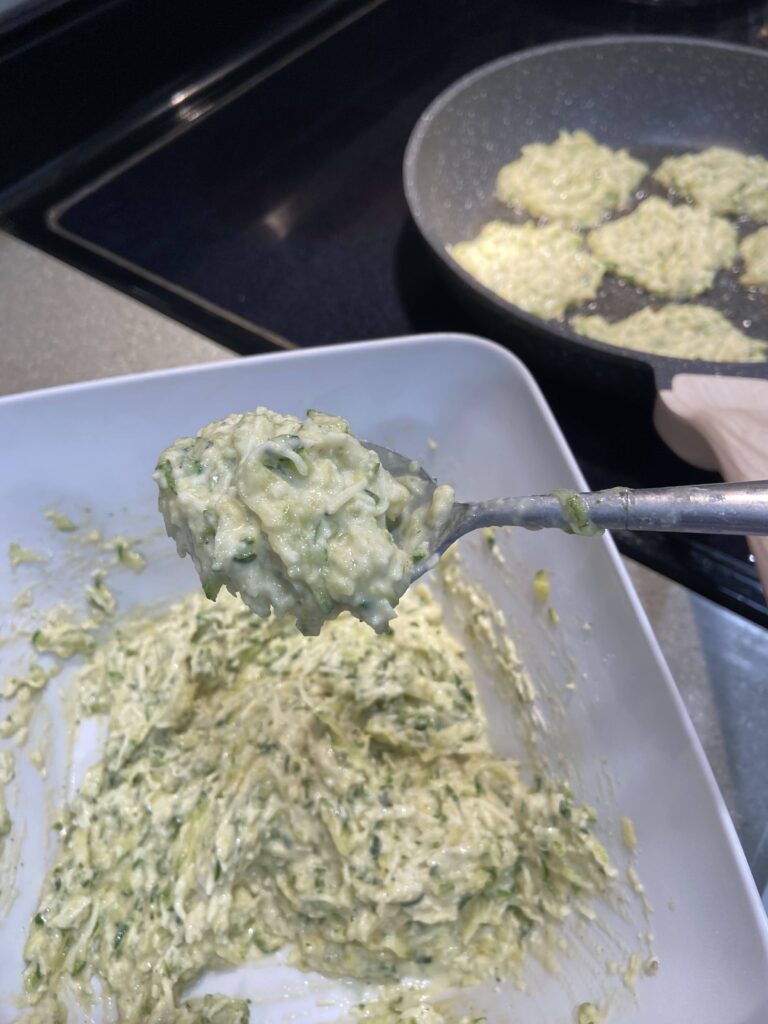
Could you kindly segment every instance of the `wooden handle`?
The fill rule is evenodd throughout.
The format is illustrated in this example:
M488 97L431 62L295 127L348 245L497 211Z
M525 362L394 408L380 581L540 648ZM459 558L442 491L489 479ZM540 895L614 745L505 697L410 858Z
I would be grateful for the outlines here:
M654 424L661 437L678 456L700 468L718 470L727 482L768 479L768 379L724 377L693 374L675 375L670 389L658 393L654 415ZM768 537L749 537L748 542L756 560L757 569L764 591L768 596Z

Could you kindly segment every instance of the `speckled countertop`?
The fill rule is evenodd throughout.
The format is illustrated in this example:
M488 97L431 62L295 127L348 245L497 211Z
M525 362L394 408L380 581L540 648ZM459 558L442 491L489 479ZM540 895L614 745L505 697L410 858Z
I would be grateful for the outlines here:
M768 760L765 756L768 725L768 631L632 561L624 559L707 754L737 828L756 879L768 907ZM235 357L232 352L22 242L0 233L0 395L77 381Z
M59 384L234 357L232 352L11 236L0 233L0 394L30 390Z

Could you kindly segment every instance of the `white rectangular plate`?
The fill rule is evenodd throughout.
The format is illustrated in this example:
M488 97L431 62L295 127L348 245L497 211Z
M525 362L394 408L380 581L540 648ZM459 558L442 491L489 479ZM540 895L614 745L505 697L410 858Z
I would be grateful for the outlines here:
M616 1019L657 1024L764 1024L768 1019L768 927L733 827L655 640L610 539L510 531L501 544L510 570L504 575L476 541L465 544L468 563L508 616L524 660L534 677L559 691L567 714L550 728L550 753L562 751L580 787L576 798L605 805L605 762L615 785L606 843L618 863L627 864L615 826L619 813L633 817L640 840L638 868L655 911L649 925L662 966L657 976L639 983L637 1000L616 1008ZM2 550L12 539L56 556L57 537L40 513L51 504L77 518L89 506L93 523L109 533L142 534L160 525L151 475L158 454L169 442L229 413L263 405L302 416L309 406L344 415L358 435L414 455L442 480L454 483L460 499L547 492L556 487L584 487L583 479L533 379L519 361L498 346L469 336L434 335L280 354L60 388L0 400ZM11 814L26 829L18 899L0 931L0 1022L14 1019L25 935L52 843L45 830L45 790L58 797L56 769L44 786L22 756ZM219 976L205 988L251 995L253 1021L334 1020L350 991L342 985L307 980L288 968L267 964ZM530 1019L545 1024L574 1020L573 1005L591 994L534 971L531 994L489 988L481 1002L491 1024ZM116 586L121 609L151 600L164 603L197 586L192 565L177 559L171 543L157 535L150 543L151 564L141 577L125 573ZM11 599L35 568L0 571L0 633L7 633ZM534 571L543 567L551 571L552 601L562 620L555 631L530 587ZM50 603L67 596L75 579L49 572L43 600ZM493 708L492 731L497 748L504 750L511 712ZM0 669L7 671L12 654L0 646ZM53 735L54 761L61 758L61 735Z

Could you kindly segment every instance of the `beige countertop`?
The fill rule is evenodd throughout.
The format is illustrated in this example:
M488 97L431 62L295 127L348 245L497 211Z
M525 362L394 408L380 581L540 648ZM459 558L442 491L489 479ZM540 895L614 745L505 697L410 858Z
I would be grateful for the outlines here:
M3 336L0 352L0 394L104 377L235 357L233 352L16 239L0 233L0 320ZM624 559L707 754L743 842L758 883L765 886L768 879L768 768L764 752L768 728L768 688L763 667L768 663L768 632L632 561Z
M0 233L0 322L3 336L0 348L0 394L30 390L59 384L234 357L232 352L79 271L6 234Z

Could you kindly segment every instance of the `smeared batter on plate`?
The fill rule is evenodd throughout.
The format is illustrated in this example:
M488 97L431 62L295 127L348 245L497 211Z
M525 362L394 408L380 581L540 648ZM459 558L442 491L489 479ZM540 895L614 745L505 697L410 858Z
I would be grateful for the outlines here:
M593 897L611 890L617 874L593 831L595 813L578 802L564 782L540 775L526 779L514 762L492 754L472 674L460 648L441 624L440 608L423 587L405 600L391 633L381 637L348 615L327 624L317 639L302 638L288 621L259 619L225 593L215 604L193 595L162 614L128 621L94 651L77 681L80 714L107 713L110 729L102 760L87 773L78 794L58 819L59 844L25 948L25 987L35 1021L59 1019L63 1000L87 996L95 980L115 999L121 1022L239 1022L247 1019L247 1005L220 995L184 1002L181 991L209 966L239 964L287 946L300 967L377 982L436 975L455 985L513 971L527 949L546 950L549 933L574 911L591 918ZM514 658L505 662L527 695L531 685Z

